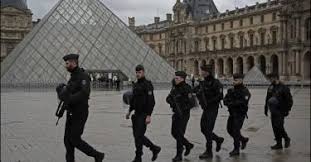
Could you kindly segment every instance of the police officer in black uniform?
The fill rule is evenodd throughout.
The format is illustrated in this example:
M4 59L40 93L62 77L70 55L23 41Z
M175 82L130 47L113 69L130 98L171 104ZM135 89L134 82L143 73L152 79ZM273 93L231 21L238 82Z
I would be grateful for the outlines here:
M143 146L147 147L152 151L153 155L151 160L154 161L156 160L161 149L160 147L153 144L145 135L146 130L147 128L147 124L150 124L151 120L151 116L155 103L153 91L153 86L151 82L145 78L145 71L143 65L137 65L135 71L136 69L136 74L137 82L133 86L133 96L130 102L130 107L129 111L126 116L127 119L129 119L131 112L135 109L135 113L132 117L133 133L135 141L136 150L136 154L135 158L132 162L142 162L141 156L143 155Z
M293 104L293 101L290 89L279 80L278 74L273 73L268 75L268 78L270 78L271 84L268 89L266 98L265 109L265 115L268 116L268 109L270 109L272 126L276 142L276 144L272 146L271 145L271 149L275 150L284 148L283 147L282 142L283 137L285 141L285 148L288 148L290 145L290 141L291 141L284 127L284 118L289 115L289 111L290 111Z
M224 103L228 108L229 113L229 117L227 123L227 130L230 135L234 140L234 147L233 151L229 152L230 156L234 156L239 155L240 151L240 143L242 143L241 148L242 150L245 149L246 145L249 140L248 138L242 136L240 131L243 125L244 120L247 115L249 99L250 99L251 95L249 91L243 84L243 74L234 74L233 77L233 88L228 89L228 91L224 99Z
M175 139L177 143L177 153L175 157L171 160L174 162L182 161L182 154L185 146L186 150L184 154L185 156L189 155L191 150L194 146L194 145L187 140L184 136L186 129L190 116L190 109L194 106L192 101L193 101L192 91L191 86L186 83L185 81L187 74L183 71L178 71L176 72L175 73L175 77L173 81L173 86L169 94L166 99L167 103L169 104L172 109L174 113L172 117L172 124L171 133L172 135Z
M202 72L202 77L204 77L204 80L199 82L198 86L193 89L196 94L202 109L203 109L203 112L201 120L201 131L204 135L206 139L206 151L198 157L201 159L213 158L212 145L212 141L216 141L216 152L220 151L224 138L217 136L213 131L218 113L218 110L220 102L223 98L223 87L219 80L215 78L214 77L212 71L214 66L210 65L204 65L200 67Z
M70 80L68 81L67 85L61 84L57 87L58 97L66 104L67 108L67 115L65 127L65 131L64 142L66 149L66 162L75 162L74 153L76 147L78 149L87 155L95 158L95 162L102 162L104 158L105 154L97 151L84 141L81 139L84 129L84 127L88 117L88 102L90 94L90 78L84 70L78 66L78 61L79 55L75 54L69 54L63 57L66 64L66 68L71 74Z

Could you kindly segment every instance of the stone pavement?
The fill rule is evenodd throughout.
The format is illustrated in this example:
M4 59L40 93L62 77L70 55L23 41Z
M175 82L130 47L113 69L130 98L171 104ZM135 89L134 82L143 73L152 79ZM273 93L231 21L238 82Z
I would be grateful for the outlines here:
M185 162L271 162L310 162L310 90L307 88L304 89L292 89L294 96L294 106L291 113L285 122L288 133L292 139L292 147L279 151L274 151L270 150L270 144L274 143L271 125L269 118L265 117L263 113L264 98L266 93L266 89L251 89L252 96L248 115L249 119L245 121L242 132L246 136L250 137L250 141L246 149L241 153L240 157L231 158L227 155L233 146L233 141L226 131L226 123L228 116L226 108L220 109L218 118L216 123L215 132L225 138L222 150L218 153L214 153L214 158L211 160L199 160L198 155L204 151L205 140L199 128L201 109L193 109L186 134L190 141L194 143L195 147L189 156L184 159ZM57 104L56 96L54 92L1 92L1 162L60 162L64 161L65 151L63 143L64 125L65 120L61 118L59 126L55 126L56 118L54 115ZM132 135L131 124L130 120L125 120L124 116L127 111L126 106L121 103L121 92L105 92L93 91L91 96L89 117L83 137L88 142L96 148L103 151L107 154L105 162L124 162L131 161L134 156L134 143ZM153 141L162 147L162 151L159 156L158 162L170 162L175 153L175 142L170 134L171 124L171 112L168 106L164 101L169 90L159 90L155 92L157 102L151 124L148 128L147 135ZM76 151L76 162L92 162L94 160L78 151ZM150 161L151 155L150 150L144 149L145 154L142 160L146 162Z

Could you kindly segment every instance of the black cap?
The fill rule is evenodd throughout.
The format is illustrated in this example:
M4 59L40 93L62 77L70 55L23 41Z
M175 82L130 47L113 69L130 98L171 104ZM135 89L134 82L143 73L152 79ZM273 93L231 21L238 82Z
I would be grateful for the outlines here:
M243 79L244 77L244 75L242 74L236 73L234 74L233 75L233 79Z
M213 65L209 64L210 65L203 65L199 68L201 68L201 70L212 73L213 69Z
M143 65L137 65L135 69L137 71L139 71L143 70L144 72L144 68Z
M273 79L279 79L279 75L276 73L271 73L267 75L268 78Z
M78 54L69 54L63 57L64 62L65 61L70 60L78 60L79 56Z
M176 71L175 74L175 76L179 76L185 79L187 76L187 74L183 71Z

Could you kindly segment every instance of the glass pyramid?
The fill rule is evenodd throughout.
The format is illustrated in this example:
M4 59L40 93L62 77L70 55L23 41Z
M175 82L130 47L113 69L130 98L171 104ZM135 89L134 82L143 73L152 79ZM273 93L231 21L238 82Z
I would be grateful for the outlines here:
M68 74L65 69L62 57L69 53L76 53L80 54L79 61L80 66L87 70L119 70L133 81L135 78L135 73L134 69L137 64L143 64L145 67L147 78L156 83L168 83L172 79L175 70L163 59L158 55L148 46L134 33L114 14L99 0L60 0L54 7L30 33L24 39L1 64L1 84L43 84L55 84L61 82L65 82Z
M267 79L260 69L257 66L253 66L253 67L249 72L245 74L244 81L245 84L265 85L270 84L269 80L267 80Z

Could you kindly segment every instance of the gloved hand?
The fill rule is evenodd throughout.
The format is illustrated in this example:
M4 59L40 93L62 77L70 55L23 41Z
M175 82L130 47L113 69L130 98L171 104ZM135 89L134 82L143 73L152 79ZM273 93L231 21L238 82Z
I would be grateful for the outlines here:
M59 99L63 101L68 101L69 99L69 94L66 88L67 88L66 84L62 83L58 85L56 89L57 93Z
M56 91L59 95L61 93L63 89L66 85L67 84L62 83L60 84L56 87Z
M268 116L268 111L266 111L264 112L265 116L269 117Z

